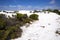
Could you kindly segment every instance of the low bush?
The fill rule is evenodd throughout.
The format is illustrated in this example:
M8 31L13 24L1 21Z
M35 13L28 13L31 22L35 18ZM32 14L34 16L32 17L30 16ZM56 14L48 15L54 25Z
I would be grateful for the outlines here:
M60 11L56 9L52 11L54 12L59 15L60 15Z
M38 20L38 15L36 14L32 14L28 17L34 20Z

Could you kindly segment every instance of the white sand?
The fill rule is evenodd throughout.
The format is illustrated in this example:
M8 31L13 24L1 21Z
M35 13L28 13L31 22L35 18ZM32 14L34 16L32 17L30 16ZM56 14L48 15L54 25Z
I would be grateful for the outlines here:
M21 28L23 31L22 36L16 39L13 40L60 40L60 35L58 35L54 32L58 29L56 28L60 28L60 23L59 25L60 21L59 16L60 18L60 16L54 13L50 12L49 15L46 11L46 13L43 12L39 13L35 13L39 15L39 20L36 21L31 24L30 25L30 26L26 28L26 26L21 27ZM31 13L27 12L27 13L24 11L25 12L21 11L22 12L28 15L28 16L32 14L34 13ZM12 14L5 14L8 15L12 16ZM43 27L44 27L44 28L43 29Z
M50 14L46 13L45 15L42 11L42 13L35 13L39 15L39 20L34 22L31 24L30 25L30 26L26 28L26 26L23 26L22 28L23 32L21 37L13 40L60 40L60 35L56 35L55 30L56 32L57 28L60 28L59 24L60 26L59 22L56 22L60 20L60 19L57 18L60 17L60 16L54 13L50 12ZM27 14L30 15L30 13ZM45 26L45 28L42 27Z

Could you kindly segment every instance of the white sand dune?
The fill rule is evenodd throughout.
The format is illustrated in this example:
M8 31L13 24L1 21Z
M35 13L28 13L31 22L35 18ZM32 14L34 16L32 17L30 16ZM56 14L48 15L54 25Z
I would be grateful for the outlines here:
M47 11L46 13L43 12L39 13L34 13L36 14L40 15L39 16L39 20L35 21L26 28L26 25L20 28L23 30L22 36L18 38L14 39L11 40L60 40L60 35L58 35L55 33L57 29L60 28L60 16L55 13L50 12L49 15ZM8 16L12 17L12 15L17 15L13 13L5 13L1 12L0 15L1 13L6 15L8 18ZM33 13L29 13L29 11L24 12L26 11L21 11L21 13L26 14L29 16L29 15L33 14ZM59 30L60 30L60 29L59 29Z
M60 23L59 19L60 20L59 18L60 16L54 13L50 12L49 15L47 12L46 14L42 12L43 13L35 13L39 15L39 20L36 21L29 25L30 26L26 28L26 26L21 27L21 28L23 31L22 36L16 39L13 40L60 40L60 35L58 35L55 33L58 27L59 29L60 27L59 21ZM30 15L30 13L27 14Z

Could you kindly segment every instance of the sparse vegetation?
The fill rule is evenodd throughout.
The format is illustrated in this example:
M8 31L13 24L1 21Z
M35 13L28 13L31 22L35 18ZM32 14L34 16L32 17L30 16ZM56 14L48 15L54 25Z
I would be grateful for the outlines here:
M52 9L48 9L45 11L52 12L53 12L59 15L60 15L60 11L58 9L50 10Z
M52 11L56 13L59 15L60 15L60 11L56 9Z
M55 33L60 35L60 32L59 31L55 31L57 32Z
M34 13L37 13L42 11L34 10L33 14Z
M59 35L60 35L60 28L58 28L55 33Z
M30 15L30 19L27 15L27 14L16 13L18 14L14 16L14 18L9 17L11 18L5 18L7 17L3 14L0 14L0 40L6 40L13 39L19 37L21 37L22 31L23 30L19 27L22 26L27 23L30 23L30 21L36 20L38 19L38 15L34 14ZM32 19L33 19L34 20L32 20Z
M14 13L18 13L18 11L14 11Z

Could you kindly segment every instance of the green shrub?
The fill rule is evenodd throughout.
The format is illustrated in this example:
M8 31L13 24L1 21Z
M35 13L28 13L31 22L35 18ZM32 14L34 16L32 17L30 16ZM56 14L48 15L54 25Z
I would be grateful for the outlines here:
M37 13L42 11L34 10L33 14L34 13Z
M5 28L6 24L6 20L5 22L6 19L6 16L4 14L0 14L0 30Z
M56 10L53 10L53 12L59 15L60 15L60 13L58 9L54 9Z
M52 12L52 10L50 9L48 9L45 11Z
M5 20L1 19L0 20L0 30L5 28L6 24Z
M14 11L14 13L18 13L18 11Z
M36 14L32 14L28 17L34 20L38 20L38 15Z
M23 14L19 13L21 14L17 13L18 14L14 17L16 18L6 18L5 15L1 14L0 15L0 40L8 40L16 38L21 37L22 31L23 30L19 28L27 23L30 23L30 21L37 20L38 20L38 16L39 15L35 14L30 15L30 17L27 16L27 14Z
M23 30L19 28L21 27L14 26L12 26L9 28L8 29L10 32L8 36L12 39L16 38L21 37L22 31Z
M6 18L5 14L0 14L0 19L6 19Z
M4 39L3 38L4 32L4 30L0 30L0 40Z
M0 39L5 40L13 39L16 38L21 37L22 32L22 28L21 30L20 27L15 26L11 26L9 27L5 30L0 30L0 35L1 33L0 38Z
M23 14L17 14L17 18L18 20L22 20L23 16Z
M56 13L60 12L56 9L54 10L52 11Z
M26 23L30 23L31 20L28 18L27 18L23 21Z
M22 33L22 29L18 28L14 30L12 30L12 32L10 34L10 38L12 39L16 38L21 37Z
M17 16L16 16L18 20L22 21L27 18L28 18L27 14L23 14L19 13L21 14L17 14Z

